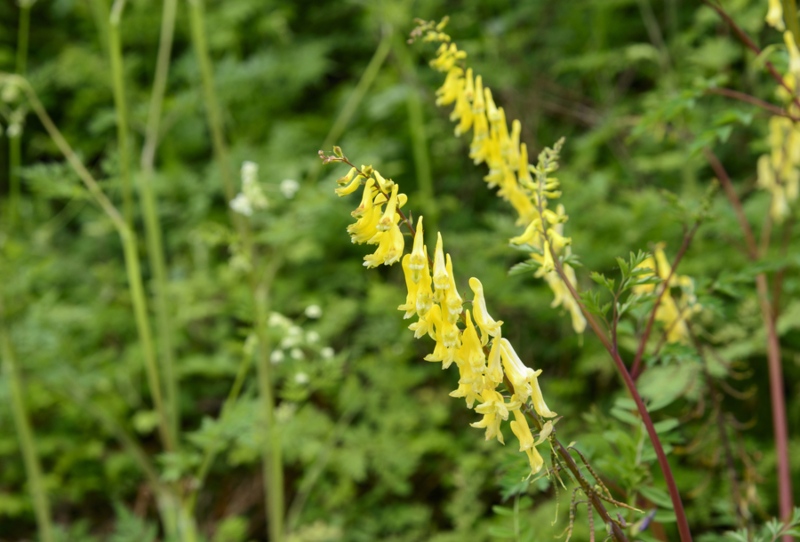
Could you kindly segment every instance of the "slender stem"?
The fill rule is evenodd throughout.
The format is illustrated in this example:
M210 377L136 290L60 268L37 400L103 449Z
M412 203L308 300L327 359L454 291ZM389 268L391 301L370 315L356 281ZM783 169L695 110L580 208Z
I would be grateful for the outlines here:
M280 433L277 426L275 416L275 401L269 356L270 342L267 330L267 321L269 310L269 293L268 286L262 282L254 286L256 313L255 327L259 342L258 355L256 362L258 384L263 422L263 428L266 434L262 455L264 485L267 497L266 502L266 511L269 522L269 533L271 541L279 542L283 540L284 496Z
M11 407L17 432L24 463L26 475L36 517L40 539L44 542L55 542L48 495L45 487L34 434L28 415L24 399L24 392L15 353L9 337L2 305L0 303L0 348L2 352L2 365L9 384L11 400Z
M698 219L690 230L685 234L681 245L671 265L671 269L667 277L662 284L644 331L640 339L630 372L634 380L638 379L643 371L642 362L645 349L654 325L656 314L664 296L669 290L669 284L691 243L693 238L702 222Z
M125 0L115 0L109 18L108 34L109 38L109 45L108 49L111 67L112 84L117 121L118 151L123 209L123 214L126 223L131 229L133 221L133 199L130 166L129 127L123 68L120 32L120 22Z
M391 49L392 41L392 31L390 27L384 31L377 48L355 88L350 95L346 103L334 122L322 145L322 149L329 149L340 137L354 115L367 92L374 82ZM316 163L309 174L308 182L312 184L318 177L322 164Z
M163 235L159 219L158 205L152 186L155 153L157 148L160 118L166 87L178 0L164 0L161 29L156 69L148 113L144 142L141 159L141 175L137 183L143 212L148 257L154 280L154 297L156 313L156 325L160 357L164 370L166 401L169 408L170 428L176 440L180 432L179 378L175 370L175 348L173 342L174 325L168 297L166 262L163 244Z
M619 522L611 518L602 500L598 495L593 486L584 476L568 449L560 442L556 436L556 431L554 428L549 439L552 444L555 451L564 463L576 481L583 489L584 493L600 516L606 527L611 529L611 533L618 542L627 542L628 539L624 531L619 524ZM539 431L542 430L543 424L537 415L536 415L526 408L525 413ZM510 383L507 383L510 389Z
M200 69L204 96L204 104L211 133L214 152L219 166L226 198L226 202L232 200L235 195L234 183L230 173L228 159L228 150L224 135L222 116L214 87L213 72L206 37L203 0L188 0L190 11L190 20L192 40Z
M611 356L624 383L636 405L654 449L659 464L667 486L676 516L677 524L681 542L692 542L692 537L681 497L661 442L648 411L624 362L609 342L598 322L586 309L580 300L579 295L565 274L557 255L548 240L556 271L573 298L578 304L588 323ZM547 235L546 231L542 234Z
M12 230L20 218L21 180L20 176L21 158L21 126L20 132L13 136L9 136L9 178L10 182L9 193L9 225ZM18 34L16 62L15 72L25 77L27 64L29 36L31 2L19 2L20 12Z
M763 52L753 41L742 28L738 26L734 20L718 5L710 0L702 0L704 4L713 9L734 32L743 44L753 51L757 57ZM770 61L765 61L766 68L779 85L785 89L792 98L793 103L800 108L800 100L791 87L786 82L782 76Z
M155 408L159 417L159 430L162 441L167 450L172 451L175 447L169 429L168 417L163 402L157 361L149 324L147 307L142 280L135 233L129 229L123 217L102 190L98 183L83 164L50 118L30 84L24 79L17 76L0 73L0 81L11 80L20 85L28 96L28 102L49 135L95 200L111 221L122 241L125 260L126 272L132 299L137 328L145 364L148 381Z
M788 118L795 122L800 122L800 118L791 114L784 109L774 104L767 102L749 94L732 89L722 88L710 88L705 91L710 94L715 94L748 103L769 112L774 115Z
M776 326L775 311L769 300L769 287L766 275L760 272L755 278L758 299L767 337L767 355L771 404L777 461L777 467L780 515L782 519L787 520L792 516L793 503L788 442L788 429L785 399L785 390L782 371L781 352ZM720 161L711 150L705 148L704 153L722 186L730 203L734 210L746 241L749 259L754 262L758 261L759 253L754 234L743 210L741 202L731 180ZM788 541L792 538L783 537Z

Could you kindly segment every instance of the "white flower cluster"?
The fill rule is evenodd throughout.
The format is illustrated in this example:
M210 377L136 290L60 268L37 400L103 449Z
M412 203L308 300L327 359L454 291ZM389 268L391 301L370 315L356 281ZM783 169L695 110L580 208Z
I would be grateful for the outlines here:
M252 216L254 210L262 210L268 207L268 201L261 188L258 182L258 166L254 162L246 161L242 164L241 170L242 190L230 203L231 208L238 213L247 216Z
M335 355L334 349L329 346L320 346L321 337L315 330L306 331L287 317L277 312L272 312L267 323L272 328L276 328L282 336L276 348L270 353L270 361L274 364L279 364L288 359L299 361L305 360L307 355L312 357L317 356L325 360L331 360ZM316 319L322 316L322 309L317 305L309 305L304 312L305 316L311 319ZM295 381L302 384L309 377L304 373L300 372L295 375Z

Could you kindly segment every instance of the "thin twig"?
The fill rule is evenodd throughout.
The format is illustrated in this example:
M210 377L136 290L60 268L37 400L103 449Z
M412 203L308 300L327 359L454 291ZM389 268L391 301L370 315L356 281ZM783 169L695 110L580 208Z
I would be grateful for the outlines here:
M746 93L726 88L715 87L707 89L706 92L710 94L714 94L723 96L750 104L765 110L777 116L788 118L794 122L800 122L800 117L791 114L783 108Z

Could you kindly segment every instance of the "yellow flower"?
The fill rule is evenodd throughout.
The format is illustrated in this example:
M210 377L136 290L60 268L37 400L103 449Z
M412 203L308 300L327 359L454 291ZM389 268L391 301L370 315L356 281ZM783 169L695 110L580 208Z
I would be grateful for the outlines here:
M374 237L367 242L373 244L377 241L378 247L373 254L365 256L363 265L369 268L378 266L379 264L390 265L400 260L404 249L404 237L401 232L397 223L400 217L396 216L393 223L388 231L376 233Z
M783 18L783 9L781 0L769 0L769 8L765 20L771 26L781 31L785 29Z
M498 392L492 389L484 389L481 394L482 403L475 408L475 411L483 415L483 419L478 422L471 423L470 426L478 428L486 428L485 439L490 441L493 437L504 444L503 436L500 430L500 425L503 420L507 420L509 412L502 395Z
M447 269L443 249L443 243L441 233L437 232L437 242L435 250L433 266L433 282L435 290L434 301L439 302L443 300L445 292L450 286L450 278Z
M404 319L406 319L416 315L416 301L418 288L412 277L412 271L410 268L410 262L411 256L407 254L402 259L402 266L406 285L408 293L407 292L406 302L398 307L398 310L405 311Z
M505 374L511 382L514 389L514 393L522 403L526 402L531 395L530 378L534 371L524 365L513 348L510 342L504 338L500 338L500 355Z
M474 294L473 303L473 313L476 322L481 331L483 345L487 344L489 336L496 337L500 337L502 321L495 321L489 314L486 305L483 287L479 279L473 277L469 279L469 284Z
M543 459L536 448L534 443L534 439L524 414L519 408L514 411L515 420L510 422L510 426L513 432L520 442L520 451L524 451L528 456L531 469L534 474L540 471L544 463Z
M490 382L494 383L496 385L502 383L504 374L503 374L500 346L500 336L493 339L488 359L488 363L486 371L486 375Z
M456 359L468 364L474 368L478 368L482 374L485 365L486 357L483 350L481 342L479 338L471 317L470 311L467 309L465 317L466 326L461 336L461 345L457 353Z
M445 291L445 297L442 308L444 312L446 310L445 316L447 320L453 323L457 322L463 310L463 303L456 286L452 267L452 263L449 253L446 256L446 270L449 277L449 286Z
M412 251L410 256L409 267L412 273L412 279L415 283L419 282L422 276L422 271L428 267L428 261L424 243L423 218L421 215L418 220L414 238Z

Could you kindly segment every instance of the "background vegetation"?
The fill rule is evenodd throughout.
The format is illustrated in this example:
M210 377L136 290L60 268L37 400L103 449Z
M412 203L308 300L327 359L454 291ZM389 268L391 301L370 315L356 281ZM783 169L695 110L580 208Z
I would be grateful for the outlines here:
M791 455L800 458L800 389L800 309L797 235L791 228L762 230L770 195L756 188L756 160L767 148L768 112L708 91L721 85L774 101L775 82L761 68L766 57L785 72L789 63L780 33L764 25L767 2L725 1L729 14L767 51L756 59L709 6L675 0L388 2L207 1L204 29L229 156L214 148L192 27L196 3L180 1L153 168L141 164L159 41L162 2L129 1L120 18L122 102L115 105L111 6L107 0L59 0L30 4L0 3L0 72L24 73L63 136L122 213L127 174L133 184L131 218L160 361L173 352L175 394L164 388L177 443L165 448L137 325L120 236L43 127L22 92L4 92L0 170L0 281L4 369L0 388L0 540L164 540L188 531L168 520L196 522L196 539L231 542L268 539L261 468L267 438L256 336L262 330L270 341L270 377L277 392L274 418L280 432L290 541L548 540L569 528L572 492L545 478L524 483L527 460L511 445L504 448L468 426L475 415L446 394L456 387L456 375L421 360L430 345L414 342L396 308L405 297L400 266L366 272L360 264L365 248L351 244L345 232L352 206L332 194L340 169L321 167L316 152L337 143L358 163L372 164L402 184L413 207L435 218L462 277L480 276L491 305L524 360L544 372L541 381L550 406L564 417L557 428L564 442L574 441L618 499L646 511L626 518L654 520L636 540L675 540L674 517L658 466L611 361L591 332L577 337L541 280L506 272L522 256L506 243L517 232L507 208L488 192L444 112L433 105L441 77L426 66L431 48L404 43L414 18L452 17L448 28L511 117L522 120L522 138L535 152L566 135L560 175L581 285L590 288L589 270L618 274L615 258L663 242L671 258L715 176L702 149L713 149L735 183L756 233L774 246L756 263L749 261L733 208L718 194L679 271L694 278L702 311L693 324L706 356L688 345L668 347L648 362L639 387L654 408L696 539L719 540L725 531L751 527L779 514L764 329L753 284L757 272L782 281L773 298L782 353ZM245 160L255 161L270 206L243 224L230 220L225 185ZM161 283L148 239L147 183L152 187L167 265ZM25 435L16 416L23 405L41 466L41 485L24 463ZM620 329L620 350L631 359L646 313L634 314ZM589 524L583 504L575 516L572 540L589 540ZM36 528L43 505L53 515L53 534ZM31 16L27 55L18 38L26 11ZM119 146L118 120L126 110L128 145ZM259 304L253 288L269 286L268 306Z

